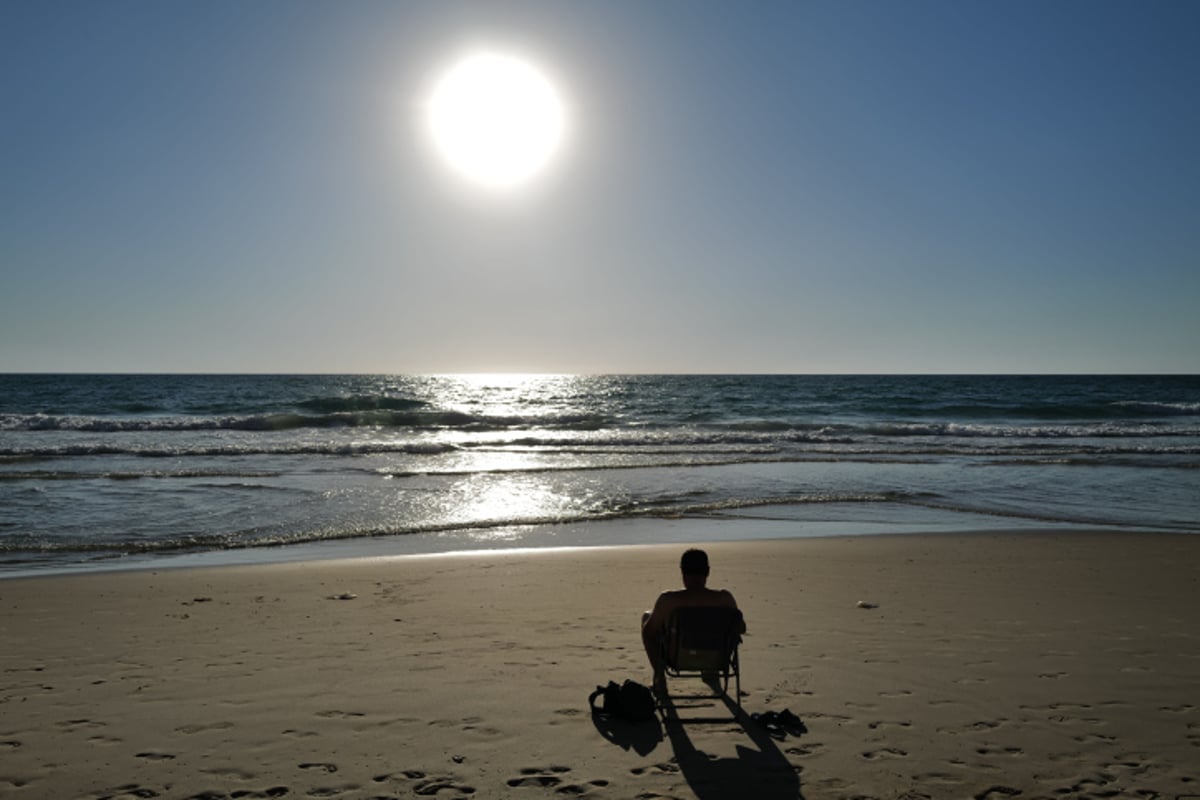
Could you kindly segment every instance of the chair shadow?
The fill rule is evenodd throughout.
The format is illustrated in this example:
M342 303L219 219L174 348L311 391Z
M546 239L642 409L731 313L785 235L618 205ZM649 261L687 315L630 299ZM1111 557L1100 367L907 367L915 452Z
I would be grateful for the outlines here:
M733 717L697 717L681 718L674 700L668 696L662 703L663 724L682 774L699 800L738 800L749 796L763 800L802 800L801 784L798 772L782 753L769 733L753 722L747 714L713 681L709 685L719 692L719 696L705 699L721 699ZM704 724L716 722L727 724L733 722L739 725L757 749L738 745L736 758L716 758L697 749L687 734L686 724Z

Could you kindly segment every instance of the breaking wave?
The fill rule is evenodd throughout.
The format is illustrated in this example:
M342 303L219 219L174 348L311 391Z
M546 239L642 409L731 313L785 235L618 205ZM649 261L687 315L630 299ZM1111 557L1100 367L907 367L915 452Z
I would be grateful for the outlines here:
M39 414L0 414L0 430L18 431L114 433L137 432L238 431L253 432L340 428L392 428L422 430L461 429L472 431L490 431L527 428L542 428L566 430L598 430L608 422L605 418L587 414L573 414L538 416L492 416L449 410L434 411L398 410L383 408L348 408L319 414L309 414L289 412L236 416L178 416L121 417Z
M287 531L253 529L226 533L194 534L152 539L62 539L11 532L0 540L0 554L103 554L128 555L209 550L225 550L281 546L322 541L438 533L513 527L542 526L646 517L674 518L710 516L739 509L773 506L903 502L911 496L898 492L876 493L836 493L774 497L732 498L709 502L689 502L683 497L669 497L586 512L461 521L437 521L406 525L330 528Z

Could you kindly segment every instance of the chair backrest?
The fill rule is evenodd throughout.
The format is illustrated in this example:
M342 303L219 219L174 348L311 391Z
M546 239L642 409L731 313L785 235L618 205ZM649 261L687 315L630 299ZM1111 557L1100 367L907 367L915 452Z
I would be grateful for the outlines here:
M737 608L709 606L694 606L676 609L668 621L665 656L668 666L676 670L691 671L727 671L740 640L742 613Z

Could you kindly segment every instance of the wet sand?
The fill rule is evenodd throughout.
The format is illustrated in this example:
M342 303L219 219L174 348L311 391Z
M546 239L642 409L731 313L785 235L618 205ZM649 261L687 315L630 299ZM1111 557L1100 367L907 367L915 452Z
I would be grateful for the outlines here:
M499 797L690 798L827 798L1200 797L1200 537L1179 534L1043 533L885 536L708 544L715 586L732 589L751 628L742 648L742 713L699 681L672 681L673 701L663 720L634 727L591 717L586 697L598 683L629 678L650 682L636 624L659 590L676 586L679 545L505 552L0 580L0 794L7 798ZM788 708L807 728L775 738L748 715Z

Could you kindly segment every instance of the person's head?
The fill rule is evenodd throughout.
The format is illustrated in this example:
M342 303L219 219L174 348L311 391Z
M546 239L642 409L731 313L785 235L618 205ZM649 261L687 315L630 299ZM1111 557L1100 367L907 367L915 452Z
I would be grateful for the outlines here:
M709 565L707 555L705 551L693 548L686 551L681 558L680 566L685 586L690 587L703 587L709 574Z

